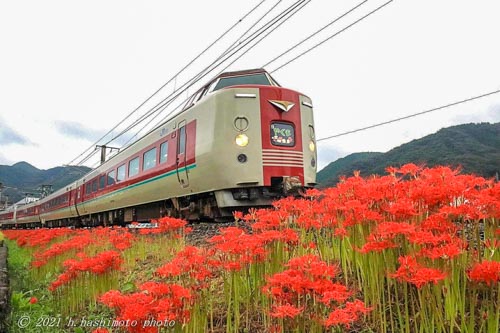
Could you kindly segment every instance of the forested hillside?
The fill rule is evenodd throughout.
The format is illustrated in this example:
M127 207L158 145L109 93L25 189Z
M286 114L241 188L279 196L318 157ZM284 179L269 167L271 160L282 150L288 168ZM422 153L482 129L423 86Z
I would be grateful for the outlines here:
M321 187L331 186L337 182L340 176L344 175L351 176L354 170L359 170L365 176L372 174L384 174L386 166L398 166L408 163L423 164L427 166L444 165L462 168L463 172L476 174L485 177L495 177L496 173L500 173L500 123L481 123L479 124L467 124L444 128L435 133L399 146L385 153L355 153L331 163L318 173L318 181Z

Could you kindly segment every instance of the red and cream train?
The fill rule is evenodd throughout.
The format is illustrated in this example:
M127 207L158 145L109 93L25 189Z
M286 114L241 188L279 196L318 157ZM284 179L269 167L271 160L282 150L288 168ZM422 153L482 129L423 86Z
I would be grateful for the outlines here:
M128 223L134 221L145 221L167 215L182 217L191 220L203 218L220 219L231 216L233 211L253 207L270 205L274 198L290 194L295 194L302 189L315 186L316 177L316 144L315 140L312 103L308 97L298 92L281 87L264 69L224 73L212 80L191 97L184 110L78 180L36 202L0 212L0 223L3 228L77 225L86 226Z

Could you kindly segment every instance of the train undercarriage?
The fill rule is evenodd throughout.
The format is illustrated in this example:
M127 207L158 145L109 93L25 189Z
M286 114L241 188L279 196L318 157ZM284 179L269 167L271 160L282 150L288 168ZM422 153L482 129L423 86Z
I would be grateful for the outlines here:
M1 224L1 229L9 229L13 228L28 229L43 227L53 228L58 227L91 227L116 225L124 226L133 222L149 222L155 219L167 216L181 218L193 223L201 221L226 222L233 219L233 211L239 211L246 212L250 208L269 207L273 200L290 195L299 196L303 194L304 189L292 180L277 180L272 186L262 187L243 187L232 189L222 190L175 198L129 207L122 208L75 217L46 221L41 220L37 222Z

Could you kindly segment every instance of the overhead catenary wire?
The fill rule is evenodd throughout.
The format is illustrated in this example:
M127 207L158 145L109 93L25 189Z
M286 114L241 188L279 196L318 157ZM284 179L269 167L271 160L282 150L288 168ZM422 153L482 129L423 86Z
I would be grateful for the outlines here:
M427 110L420 112L415 113L405 116L374 124L364 127L340 133L332 135L322 138L315 140L319 142L351 134L382 126L422 115L426 114L447 108L462 104L500 93L500 89L493 91L472 97L437 107Z
M298 55L276 68L270 71L271 74L281 69L300 58L310 52L332 39L370 16L388 5L395 0L389 0L368 13L352 23L335 33L308 49L302 52Z
M158 103L133 123L116 135L105 144L108 144L128 132L136 126L151 116L152 114L161 112L171 104L174 100L180 96L195 84L231 56L226 57L222 62L221 59L222 59L235 49L239 50L247 45L246 40L252 36L255 32L246 39L241 40L244 36L269 14L283 0L280 0L274 5L242 34L225 50L209 65L207 66L173 92ZM173 109L166 117L170 116L176 109ZM306 0L300 0L295 2L298 3ZM129 143L131 139L129 139L125 144L125 145ZM272 20L264 25L264 27L272 21ZM209 69L215 65L217 65L211 70ZM142 130L141 128L136 135ZM262 27L257 30L258 32ZM189 95L186 100L190 97Z
M233 64L246 54L253 48L257 45L270 34L273 32L292 17L312 0L308 0L302 3L301 3L299 7L292 8L291 14L282 21L270 31L269 31L255 43L241 54L233 60L215 75L216 77L227 69ZM162 123L167 120L170 114L185 104L189 98L187 98L171 112L164 117L159 123ZM250 42L254 40L252 39Z
M286 50L263 65L260 67L264 68L268 66L276 61L293 50L307 41L311 39L341 19L357 9L370 0L365 0L353 7L339 16L334 19L327 24L308 36L292 46Z
M186 65L168 81L142 103L100 139L95 143L98 143L113 131L134 113L138 110L169 83L177 79L178 75L192 64L196 60L221 39L229 32L260 6L262 5L265 0L262 0L244 16L234 24L199 54ZM106 143L108 144L133 128L158 111L162 111L176 98L181 94L176 94L173 98L166 102L164 100L155 106L144 115L130 125ZM371 12L317 45L277 68L272 71L276 71L309 52L323 43L339 34L383 7L394 0L391 0ZM309 38L311 38L363 4L369 0L365 0L327 25L311 35ZM202 71L191 80L186 83L183 87L189 87L212 71L208 71L210 67L206 67L206 71ZM269 62L268 64L273 62L299 45L306 41L304 40L297 44ZM221 59L224 55L228 54L237 42L237 40L217 58L216 61ZM89 160L95 153L95 149L86 156L77 164L82 164ZM251 27L241 36L245 36L254 26L264 18L263 16ZM294 3L289 9L294 6L305 5L303 0ZM225 68L227 68L250 50L250 48ZM70 162L70 164L83 155L85 151ZM182 94L186 89L177 88L174 92L180 90ZM282 0L279 0L271 9L275 8ZM138 133L150 124L150 120ZM242 49L240 47L237 51L232 53L231 56ZM269 11L265 15L268 15ZM216 68L215 66L212 70Z
M296 1L300 6L292 7L290 12L291 14L282 21L270 31L269 31L254 44L221 70L220 70L216 76L223 72L230 66L248 52L265 38L271 33L288 20L312 0L302 1ZM168 119L172 114L183 106L189 100L190 96L189 96L184 100L176 107L155 124L149 132L144 135L146 135L157 129L158 126L168 120ZM129 143L143 130L155 119L160 115L162 111L172 103L175 100L173 99L168 103L160 108L162 109L145 125L138 131L136 135L130 138L124 145L125 146ZM230 58L229 56L222 62L217 65L214 69L220 65L226 60ZM225 50L222 55L227 54ZM220 56L217 60L221 60ZM243 34L244 36L248 31ZM248 43L242 46L246 46ZM236 53L240 50L238 50L234 53ZM260 34L256 36L257 38ZM251 38L250 42L253 40ZM258 22L262 20L260 19Z
M167 107L181 95L190 87L209 74L244 48L250 43L270 29L274 26L274 27L266 36L277 28L275 25L281 25L299 10L312 0L299 0L277 15L242 41L228 53L227 51L222 52L224 57L219 56L216 60L202 70L196 75L182 85L179 89L168 96L150 110L139 119L110 140L107 144L129 131L140 123L154 114L162 111ZM247 50L235 60L221 71L219 73L223 71L262 40L261 39ZM179 106L166 115L158 124L164 122L175 111L181 106Z
M144 101L114 126L105 134L76 157L66 164L69 165L73 163L94 147L97 144L116 129L147 103L170 83L175 80L176 80L179 75L190 66L211 48L223 38L230 32L239 24L244 20L262 5L266 0L262 0L229 28L225 31L190 61L175 74L165 83ZM96 152L93 149L89 155L92 155ZM89 158L84 158L86 162ZM77 164L83 164L81 162Z

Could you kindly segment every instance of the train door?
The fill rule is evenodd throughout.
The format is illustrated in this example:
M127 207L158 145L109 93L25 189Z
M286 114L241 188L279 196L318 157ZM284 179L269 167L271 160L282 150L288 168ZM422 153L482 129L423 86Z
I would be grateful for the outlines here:
M69 205L70 213L72 216L76 215L76 206L75 208L76 202L76 194L78 190L77 188L75 189L74 189L70 187L69 194Z
M74 213L79 217L82 212L84 209L83 205L82 205L84 200L83 195L84 197L83 185L81 185L76 188L76 193L74 198L74 202L72 206L74 207Z
M180 184L183 188L189 187L189 178L187 166L187 154L186 150L187 144L187 140L186 121L184 120L178 123L178 129L177 141L176 158L176 165L177 177Z

